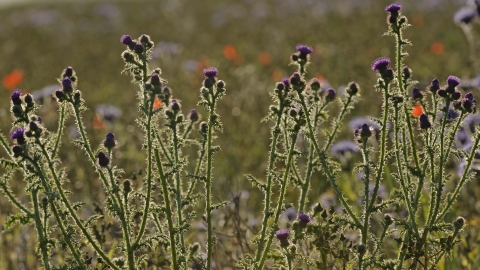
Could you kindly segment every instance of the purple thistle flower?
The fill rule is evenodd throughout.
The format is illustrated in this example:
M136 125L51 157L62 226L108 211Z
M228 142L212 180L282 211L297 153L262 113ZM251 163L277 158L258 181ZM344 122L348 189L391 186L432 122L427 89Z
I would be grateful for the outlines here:
M25 139L24 135L25 133L25 129L23 128L18 128L16 129L10 133L10 138L13 140L17 140L18 145L19 144L23 144L25 143Z
M115 137L113 133L109 132L108 134L107 132L105 139L103 143L103 146L108 149L111 149L115 147L116 145Z
M290 84L292 85L296 85L300 83L301 79L301 77L299 73L298 72L294 72L290 77Z
M398 3L394 3L392 4L391 4L385 8L385 11L391 13L396 13L402 9L402 5Z
M460 83L461 80L458 77L454 76L450 76L447 78L447 82L448 86L453 88L457 87Z
M22 91L20 90L14 90L16 91L12 92L11 97L11 101L12 99L13 104L18 105L20 105L22 103L22 99L21 101L20 97L22 93Z
M431 127L432 126L429 120L427 115L423 114L420 117L420 128L423 129L427 129Z
M203 72L204 76L208 78L212 78L216 76L218 76L218 70L214 67L210 67L208 68L203 70Z
M299 212L301 213L298 213L299 224L303 227L307 226L306 225L312 221L312 219L309 215Z
M64 93L65 92L71 92L73 90L72 86L72 82L70 78L66 77L62 80L62 85Z
M371 128L368 124L364 123L360 128L356 129L354 133L355 137L359 138L360 139L368 139L371 135L372 137L372 132Z
M374 60L371 66L371 68L374 72L375 71L382 73L386 70L390 63L390 59L385 57L380 57L382 58L376 58L378 59Z
M127 46L131 44L133 41L130 35L123 35L120 40L122 44L127 45Z
M463 23L464 24L468 24L478 15L476 11L466 7L463 7L456 12L453 19L455 23L459 24Z
M473 101L474 99L473 93L469 92L470 93L465 94L464 98L468 99L469 100Z
M172 111L176 112L180 111L181 106L180 105L176 99L172 99L170 105L170 109L171 107Z
M275 234L276 238L279 240L282 247L286 247L290 245L289 244L288 238L290 234L291 233L287 230L285 229L283 230L278 230Z
M98 165L101 167L107 167L109 163L109 157L105 155L105 153L103 152L99 152L97 156L98 158Z
M340 141L334 144L330 147L330 153L331 151L332 155L339 156L343 156L347 154L348 153L357 152L359 151L358 147L356 143L352 141L344 140L345 141Z
M310 47L305 45L297 45L296 48L296 50L302 54L307 55L311 54L313 51L314 50Z

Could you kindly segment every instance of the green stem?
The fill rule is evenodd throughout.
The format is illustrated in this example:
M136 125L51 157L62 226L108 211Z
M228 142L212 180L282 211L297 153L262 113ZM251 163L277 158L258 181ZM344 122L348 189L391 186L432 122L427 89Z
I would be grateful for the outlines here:
M273 176L272 172L275 167L276 152L277 146L277 141L280 134L281 134L280 127L282 116L282 112L284 108L280 99L279 113L277 113L277 117L275 125L272 130L272 142L270 148L269 162L267 170L267 179L266 184L264 204L264 208L263 212L264 214L262 222L262 227L256 253L255 261L258 262L262 254L263 248L265 241L266 233L268 225L268 220L270 216L270 204L272 189L272 180Z
M177 208L177 224L179 228L182 227L183 223L182 212L182 199L181 195L182 191L182 185L180 177L180 172L176 172L175 175L176 204ZM173 132L173 144L175 168L179 165L179 140L177 132L178 132L176 123L172 126ZM182 252L185 252L185 244L183 232L179 235L180 239L181 247Z
M195 170L194 176L195 175L197 177L200 172L201 164L203 163L203 159L205 154L205 146L206 142L205 138L202 142L202 146ZM191 182L186 196L187 200L189 200L193 192L193 190L197 181L197 180L195 177Z
M283 202L288 184L289 175L292 161L293 159L293 152L295 147L295 143L298 135L298 130L294 130L291 136L291 144L289 149L286 163L285 167L285 171L283 175L282 184L280 195L277 204L277 208L276 208L274 217L273 224L276 225L280 216L280 214L284 206ZM264 249L261 257L260 262L257 268L259 270L263 269L264 264L272 242L274 234L274 232L271 232L268 237L267 242ZM285 140L289 140L286 137Z
M54 147L51 153L51 158L54 159L57 153L58 148L60 143L62 134L63 134L63 130L64 126L66 113L65 110L66 104L62 102L60 105L61 106L59 124L58 129L56 135Z
M362 153L364 165L364 171L365 175L364 180L364 194L365 198L364 209L364 224L361 230L362 232L362 241L361 243L367 246L368 230L370 208L368 208L369 202L369 190L370 172L370 168L369 153L367 147L367 141L365 138L362 143ZM376 198L372 197L372 201ZM362 254L360 258L364 257L362 256Z
M46 237L45 237L41 222L37 195L39 190L35 189L32 192L31 198L34 206L34 215L35 225L37 232L39 244L41 250L43 266L45 270L50 270L50 265L48 260L49 258L48 256L47 241Z
M146 128L147 138L147 155L148 153L147 162L147 189L145 203L140 229L136 238L134 242L133 247L137 247L142 237L145 232L146 225L149 213L151 196L152 190L152 124L152 113L154 102L154 96L151 96L149 102L149 108L147 118ZM142 67L143 71L143 81L146 82L147 80L147 70L146 57L144 54L142 58L143 63Z
M166 214L169 232L170 243L169 248L170 246L171 264L171 269L178 270L179 266L177 260L177 256L175 236L175 230L172 217L171 205L169 195L168 187L168 183L163 170L163 165L162 165L158 149L154 149L154 153L156 162L156 166L160 177L162 187L162 191L164 195L165 210L165 214Z
M212 200L211 196L212 174L212 163L213 159L212 152L212 136L213 126L212 117L214 114L216 102L216 97L213 96L212 100L210 104L209 112L207 136L207 150L206 148L207 156L207 161L206 184L206 209L207 219L206 217L207 225L207 269L211 269L212 265L213 243L212 219L211 210Z
M334 177L330 171L330 169L326 159L327 159L325 151L321 151L316 140L315 135L310 119L310 115L308 109L306 105L305 98L303 94L299 92L298 93L303 110L304 111L308 128L308 134L310 138L314 145L315 150L319 158L322 168L336 195L339 199L346 211L349 216L353 221L358 228L362 228L362 225L351 209L339 188Z
M164 146L163 142L160 136L158 131L156 132L155 133L156 138L160 145L160 148L161 146L163 152L169 163L172 163L172 160L168 153L168 152Z

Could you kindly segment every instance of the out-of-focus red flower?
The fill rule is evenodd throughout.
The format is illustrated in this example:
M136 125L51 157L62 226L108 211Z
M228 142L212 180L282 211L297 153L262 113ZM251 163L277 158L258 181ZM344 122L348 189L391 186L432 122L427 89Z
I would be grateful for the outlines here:
M3 77L3 85L6 89L11 90L12 90L16 89L19 84L23 81L24 76L22 71L16 69L11 72Z

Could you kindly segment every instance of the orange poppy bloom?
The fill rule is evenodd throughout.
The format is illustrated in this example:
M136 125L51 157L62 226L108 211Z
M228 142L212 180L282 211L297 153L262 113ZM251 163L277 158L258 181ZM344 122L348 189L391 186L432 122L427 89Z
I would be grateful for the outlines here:
M271 62L271 57L269 53L267 52L262 52L258 57L259 62L264 66L266 66L270 64Z
M12 72L3 77L3 86L9 90L14 90L23 80L23 72L22 72L19 70L13 70Z
M162 106L162 104L158 97L156 96L154 101L153 108L153 109L157 110L155 109L160 109Z
M95 130L103 130L105 126L105 122L99 117L96 115L95 115L92 122L92 125Z
M435 42L431 45L430 49L433 54L437 55L441 55L444 51L444 45L440 42Z
M236 49L233 45L229 44L223 48L223 53L226 59L227 58L229 60L233 60L237 57L237 53Z
M413 108L412 113L413 116L418 117L424 113L423 110L422 106L420 104L416 104Z

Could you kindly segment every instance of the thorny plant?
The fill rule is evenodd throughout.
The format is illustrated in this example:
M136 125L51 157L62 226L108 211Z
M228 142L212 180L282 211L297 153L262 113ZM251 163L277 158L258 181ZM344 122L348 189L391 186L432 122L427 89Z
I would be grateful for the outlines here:
M471 147L467 151L454 148L455 137L466 117L476 112L476 101L471 93L463 94L457 88L461 80L451 75L443 87L436 78L427 89L427 94L415 87L419 83L412 79L412 70L405 66L407 40L401 34L409 25L406 17L400 14L401 5L393 4L386 7L388 28L386 35L395 38L396 62L390 67L390 59L382 57L374 61L371 67L378 77L375 89L381 93L383 102L381 117L358 126L353 135L363 159L354 169L361 173L364 188L362 203L355 205L348 201L339 183L340 166L328 154L347 115L360 100L360 88L354 81L349 84L342 95L331 89L323 89L318 80L305 81L312 48L301 44L290 58L298 70L277 84L271 95L274 104L270 106L270 114L263 120L273 122L266 180L262 181L250 175L246 176L264 195L264 207L261 227L252 241L257 248L242 254L236 266L246 269L299 269L303 267L321 269L404 269L435 269L441 259L450 254L466 221L461 216L452 222L448 214L463 186L473 176L470 171L480 139L476 131ZM217 104L225 94L225 82L217 79L218 71L214 68L205 69L199 104L207 110L206 120L198 124L201 115L192 109L186 117L182 113L180 101L172 98L172 93L159 69L150 70L148 60L154 45L146 34L134 40L126 34L120 40L128 49L121 54L125 64L124 73L131 75L138 86L138 124L145 132L143 147L146 153L146 174L142 187L133 187L131 180L122 180L124 171L116 166L113 153L118 143L113 133L108 133L99 148L94 147L88 139L82 115L86 108L79 89L77 76L71 67L66 68L58 79L62 86L54 95L58 102L60 118L58 128L54 133L44 128L33 97L18 90L11 95L11 111L13 119L12 147L2 135L1 142L10 159L1 159L5 172L0 182L1 189L19 211L6 222L7 229L15 222L34 225L38 238L38 253L44 269L146 269L152 266L176 269L212 269L218 246L214 221L216 211L228 202L213 203L211 191L213 182L213 156L221 149L213 144L215 131L223 131L220 117L216 112ZM105 211L97 205L95 214L86 219L79 213L84 203L71 201L63 184L68 178L57 157L65 122L68 116L74 117L81 137L73 142L84 151L103 184L105 191ZM329 183L340 204L337 208L308 202L314 172L319 172ZM187 236L200 201L204 206L203 215L207 235L205 243L190 242ZM443 190L447 181L453 181L444 166L452 157L465 161L465 168L454 190ZM21 202L7 183L15 171L20 171L26 184L25 193L31 197L31 207ZM388 199L379 198L379 189L386 178L394 179L395 187ZM113 220L121 227L121 239L106 240L105 231L113 224L106 221ZM298 210L297 220L285 225L279 221L281 216L291 206ZM183 152L189 146L198 149L194 170L189 172L188 163L192 161ZM299 201L286 201L288 188L299 188ZM338 114L330 120L328 110L337 103L341 106ZM65 252L63 258L54 260L52 255L59 250ZM306 141L307 149L299 149L299 140ZM205 184L202 192L197 192L199 183ZM414 116L409 109L417 107ZM160 102L168 106L155 106ZM372 122L381 128L375 129Z

